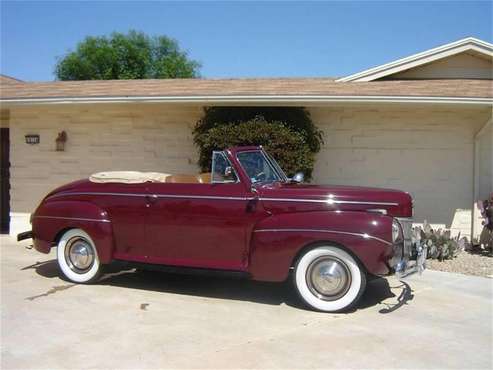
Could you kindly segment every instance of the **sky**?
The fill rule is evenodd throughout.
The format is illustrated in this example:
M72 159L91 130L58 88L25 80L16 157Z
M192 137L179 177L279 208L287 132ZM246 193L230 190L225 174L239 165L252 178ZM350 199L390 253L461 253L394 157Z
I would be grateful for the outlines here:
M28 81L50 81L55 79L53 72L56 60L75 48L78 42L88 35L105 35L115 31L124 32L133 29L152 35L166 35L179 41L181 48L188 51L190 57L202 63L200 74L205 78L268 77L336 77L350 74L469 36L493 42L493 22L492 1L390 1L258 2L189 2L101 1L97 2L53 1L0 1L1 44L0 73Z

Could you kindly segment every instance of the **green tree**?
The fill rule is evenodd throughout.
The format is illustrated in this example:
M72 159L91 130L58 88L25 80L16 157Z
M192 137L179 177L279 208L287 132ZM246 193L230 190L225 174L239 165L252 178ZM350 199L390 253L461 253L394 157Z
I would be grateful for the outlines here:
M87 37L77 45L76 49L58 60L55 70L56 78L60 80L90 80L168 78L194 78L199 76L200 63L189 58L187 52L180 50L177 41L165 36L150 37L143 33L132 30L125 34L115 32L109 36Z

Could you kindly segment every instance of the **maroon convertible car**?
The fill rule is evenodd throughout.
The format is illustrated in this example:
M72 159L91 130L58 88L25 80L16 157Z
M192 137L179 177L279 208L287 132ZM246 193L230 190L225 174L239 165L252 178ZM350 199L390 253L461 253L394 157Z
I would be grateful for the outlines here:
M31 217L32 230L18 235L18 240L32 238L36 250L46 254L56 245L58 264L65 277L76 283L87 283L96 281L105 265L118 261L141 267L237 274L260 281L283 281L291 277L295 288L304 302L313 309L329 312L345 310L356 303L364 291L368 276L394 274L403 275L423 270L427 250L414 247L411 238L413 204L410 195L402 191L360 187L311 185L302 183L301 174L289 179L274 159L260 147L236 147L213 153L211 173L194 175L130 172L107 172L94 175L89 179L73 182L48 193Z

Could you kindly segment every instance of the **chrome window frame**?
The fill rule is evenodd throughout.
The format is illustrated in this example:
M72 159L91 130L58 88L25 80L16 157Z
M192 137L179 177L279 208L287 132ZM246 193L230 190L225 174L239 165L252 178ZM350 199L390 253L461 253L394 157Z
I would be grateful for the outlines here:
M288 178L284 171L280 166L275 158L274 158L267 152L262 149L261 148L262 153L264 156L274 168L274 169L283 180L284 181L288 181Z
M260 152L273 171L279 178L278 180L272 180L275 181L284 181L284 176L280 175L276 167L268 158L265 153L263 149L253 149L251 150L247 150L241 151L236 153L236 159L238 163L241 167L246 176L250 179L251 184L261 183L260 181L256 182L253 182L252 180L245 169L238 156L239 155L243 153L247 153Z
M235 168L224 151L213 151L212 154L211 175L211 184L236 184L241 182L240 178ZM236 178L236 180L216 181L214 179L215 155L217 154L222 155L227 162L231 168Z

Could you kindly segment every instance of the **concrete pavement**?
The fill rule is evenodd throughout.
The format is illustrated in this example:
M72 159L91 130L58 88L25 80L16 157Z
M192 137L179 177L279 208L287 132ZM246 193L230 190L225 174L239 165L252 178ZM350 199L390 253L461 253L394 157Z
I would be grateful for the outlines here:
M493 365L492 350L492 312L493 280L427 270L421 277L408 278L404 284L393 278L370 281L360 306L352 312L344 314L326 314L309 311L301 306L290 285L133 271L108 276L98 285L75 285L60 279L54 251L49 256L25 249L11 238L1 236L1 369L111 368L128 369L167 368L473 368L491 369Z

